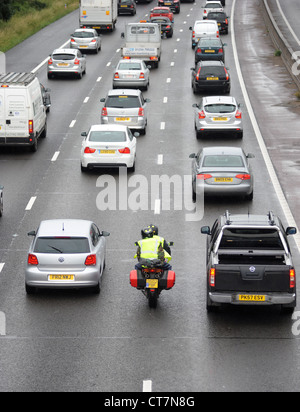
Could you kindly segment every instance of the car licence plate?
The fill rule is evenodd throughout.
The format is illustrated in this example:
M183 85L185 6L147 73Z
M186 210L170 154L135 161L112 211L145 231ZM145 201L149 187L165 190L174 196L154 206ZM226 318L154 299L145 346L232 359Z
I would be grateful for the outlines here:
M206 80L211 81L215 81L220 79L217 77L207 77Z
M205 53L215 53L215 50L205 50Z
M128 117L118 117L117 116L116 121L125 121L129 122L131 119Z
M57 65L60 67L67 67L70 65L66 63L58 63Z
M99 153L102 154L115 154L115 150L99 150Z
M239 295L239 301L257 302L265 302L266 299L265 295L254 295L243 294Z
M158 279L147 279L146 282L146 288L153 289L157 289L158 287Z
M233 178L222 177L218 177L214 179L216 183L228 183L233 182Z
M48 278L49 281L73 281L75 280L75 276L73 275L49 275Z
M83 45L79 46L79 48L88 48L88 46L86 45Z
M225 117L215 117L214 116L213 121L226 121L229 119Z

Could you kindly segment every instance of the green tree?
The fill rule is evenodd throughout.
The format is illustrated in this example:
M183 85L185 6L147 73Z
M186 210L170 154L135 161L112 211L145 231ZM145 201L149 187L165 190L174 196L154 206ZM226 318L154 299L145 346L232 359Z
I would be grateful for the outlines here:
M12 0L2 0L0 4L0 20L8 21L12 16L13 12L12 11Z

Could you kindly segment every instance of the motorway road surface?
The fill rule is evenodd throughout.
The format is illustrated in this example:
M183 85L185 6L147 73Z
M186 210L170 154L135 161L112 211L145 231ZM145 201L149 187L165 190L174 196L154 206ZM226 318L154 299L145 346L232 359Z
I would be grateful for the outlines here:
M102 50L98 55L88 55L87 75L81 80L69 79L47 80L45 65L38 73L40 81L52 90L52 107L48 119L48 137L40 142L38 152L34 154L22 149L1 148L0 161L1 184L5 184L5 211L0 223L0 269L0 309L6 318L6 335L0 337L0 391L141 391L145 379L151 379L154 391L291 391L299 389L300 346L293 319L281 315L277 308L232 308L208 316L205 307L205 238L199 234L203 224L212 224L217 216L227 209L232 213L265 213L271 209L286 221L266 168L246 109L244 109L244 138L242 142L230 139L226 140L227 145L242 145L246 152L256 153L252 163L256 177L254 201L250 202L228 199L206 202L202 222L186 222L187 210L157 210L157 215L151 210L137 212L133 210L100 211L96 202L101 189L96 184L101 172L81 174L79 156L82 138L80 133L99 121L101 106L99 99L104 97L112 82L112 67L119 59L120 38L125 22L142 19L153 5L138 4L136 18L121 16L114 34L104 34ZM190 83L190 68L194 64L189 28L200 13L201 0L194 4L183 3L180 14L175 16L175 33L173 38L164 40L163 56L159 69L152 71L150 89L144 94L151 99L147 135L139 137L136 176L142 175L149 184L142 193L150 200L151 175L185 176L190 174L189 154L198 150L204 145L224 145L224 140L195 140L192 104L201 98L193 95ZM83 291L44 291L28 298L24 288L24 269L30 240L26 232L36 229L41 219L60 218L87 218L95 221L101 229L112 232L108 241L107 264L100 297ZM173 252L173 266L177 274L177 283L173 290L162 293L157 310L150 310L143 295L129 286L129 273L134 265L135 241L139 239L141 228L150 223L158 223L162 235L176 243ZM60 20L7 53L7 71L31 71L54 49L63 44L78 23L78 11ZM238 1L239 12L235 26L238 49L246 81L251 85L251 65L259 64L252 55L255 46L253 42L263 29L260 17L251 0ZM229 33L225 40L227 44L226 65L230 68L233 95L243 104L243 97L233 59L232 39ZM264 86L249 89L251 97L263 102ZM251 12L253 21L246 33L240 20ZM280 88L291 92L285 82L283 70L279 67ZM296 267L299 267L299 252L292 241ZM288 182L284 189L289 193L296 183ZM226 9L231 14L232 1L228 0ZM270 149L278 143L270 140ZM118 172L112 174L118 183ZM265 49L271 47L266 38ZM264 123L263 132L269 127Z

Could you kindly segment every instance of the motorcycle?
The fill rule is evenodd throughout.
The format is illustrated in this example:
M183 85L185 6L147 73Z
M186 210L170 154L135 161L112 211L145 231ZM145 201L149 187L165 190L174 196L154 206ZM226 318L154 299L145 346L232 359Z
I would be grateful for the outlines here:
M173 288L175 284L176 276L174 271L164 269L164 263L157 259L141 259L140 263L141 267L141 270L135 270L131 271L130 276L130 282L131 286L139 290L141 290L148 300L150 308L157 308L157 302L162 290L169 290Z

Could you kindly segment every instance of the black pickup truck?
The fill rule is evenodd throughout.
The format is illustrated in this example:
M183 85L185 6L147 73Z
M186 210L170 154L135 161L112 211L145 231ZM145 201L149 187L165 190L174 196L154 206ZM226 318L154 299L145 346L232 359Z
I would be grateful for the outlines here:
M285 230L279 218L271 212L265 215L230 215L228 211L218 218L212 228L205 226L201 228L201 233L207 235L207 310L211 311L223 304L244 305L280 305L283 312L292 313L296 305L296 275L287 236L296 234L297 230L293 227L289 227Z

